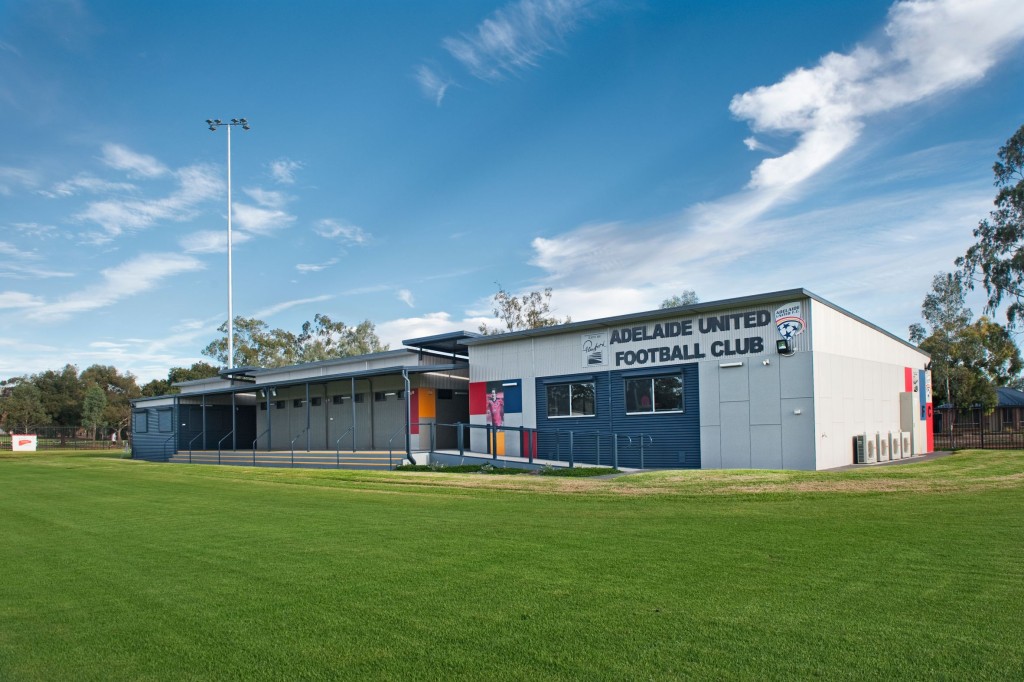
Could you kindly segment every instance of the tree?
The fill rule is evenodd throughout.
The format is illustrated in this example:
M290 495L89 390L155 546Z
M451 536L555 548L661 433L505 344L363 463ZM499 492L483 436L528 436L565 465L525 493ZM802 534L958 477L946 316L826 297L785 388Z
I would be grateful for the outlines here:
M86 386L79 376L77 367L68 363L64 368L58 371L48 370L35 374L29 380L40 390L40 400L52 423L63 426L78 426L82 419L82 403Z
M93 385L86 389L82 407L82 422L84 425L92 428L92 439L96 440L96 432L98 428L105 425L104 414L107 404L107 396L103 389L95 385Z
M481 334L490 335L571 323L571 318L567 317L563 320L551 314L551 306L552 288L546 288L542 291L533 291L518 297L510 293L498 284L499 289L492 299L492 313L505 325L505 329L489 326L485 323L478 326Z
M202 361L198 361L187 368L181 367L172 367L169 371L166 379L154 379L141 387L142 396L151 397L176 394L181 391L174 384L182 382L219 376L219 368Z
M1020 373L1022 366L1021 356L1007 329L984 316L972 323L973 312L965 306L966 291L960 274L939 273L933 279L931 292L927 294L922 305L922 314L925 324L916 323L910 326L910 339L932 356L932 367L935 402L947 403L959 408L981 407L987 411L995 407L997 398L994 387L1008 384Z
M23 379L0 399L0 424L7 430L21 430L27 432L33 427L49 423L50 419L43 405L41 392L35 384L27 379Z
M131 400L142 396L134 375L129 372L121 374L116 367L104 365L92 365L81 373L80 379L87 386L91 384L98 386L106 395L107 403L103 411L102 419L104 423L115 428L120 436L130 422L131 414Z
M672 296L663 300L659 307L665 309L691 305L699 303L699 298L694 290L690 289L685 289L680 294Z
M264 321L254 318L235 317L235 366L277 367L388 350L389 346L382 343L376 334L374 324L367 320L354 327L349 327L340 321L336 322L326 315L316 314L313 321L304 323L298 335L280 328L270 329ZM227 366L227 322L218 329L226 335L207 345L202 353Z
M995 186L999 188L994 202L996 209L990 212L989 218L981 221L973 233L977 241L956 262L972 287L978 274L988 296L987 311L994 312L1005 299L1011 301L1006 312L1008 323L1013 326L1024 313L1024 125L997 151L997 160L993 167Z

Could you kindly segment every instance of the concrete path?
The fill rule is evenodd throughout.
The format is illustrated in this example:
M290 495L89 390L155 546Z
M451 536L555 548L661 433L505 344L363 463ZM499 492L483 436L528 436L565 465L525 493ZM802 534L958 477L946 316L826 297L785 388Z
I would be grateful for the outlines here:
M948 456L954 454L950 451L938 451L932 453L916 456L910 458L869 464L853 464L826 470L836 472L858 470L875 467L888 466L894 466L924 462Z

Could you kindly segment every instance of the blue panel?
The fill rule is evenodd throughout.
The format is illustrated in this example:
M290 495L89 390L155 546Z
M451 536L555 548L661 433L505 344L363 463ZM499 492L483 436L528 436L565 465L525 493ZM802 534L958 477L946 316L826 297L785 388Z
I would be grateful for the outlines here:
M618 465L626 467L641 467L641 439L643 443L642 466L649 468L700 468L699 385L697 363L664 367L662 373L683 372L684 412L626 416L624 376L630 372L610 371L593 375L596 395L595 417L547 418L547 384L560 380L575 380L579 375L540 378L537 383L536 396L538 436L538 457L565 460L569 459L571 431L572 454L574 461L607 465L613 464L613 434L618 434Z
M522 413L522 387L521 380L517 379L514 380L487 382L486 387L488 395L492 389L504 394L503 395L505 413Z
M920 408L919 415L921 421L926 421L927 415L926 374L926 370L919 370L919 375L918 388Z
M143 433L136 432L132 433L132 448L133 458L147 460L162 461L173 455L176 450L175 440L176 434L173 425L176 421L175 414L177 408L148 408L144 410L147 427L147 431ZM160 414L170 416L172 427L170 432L159 433Z

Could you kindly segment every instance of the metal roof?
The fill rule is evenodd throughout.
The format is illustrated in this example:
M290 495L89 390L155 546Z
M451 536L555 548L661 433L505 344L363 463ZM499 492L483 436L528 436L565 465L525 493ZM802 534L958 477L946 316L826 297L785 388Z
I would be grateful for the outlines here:
M419 349L448 354L468 355L468 347L464 341L479 338L483 335L477 333L464 331L454 331L446 333L405 340L401 341L404 345Z
M996 389L998 398L997 407L1024 407L1024 392L1019 390L1007 387L997 387Z

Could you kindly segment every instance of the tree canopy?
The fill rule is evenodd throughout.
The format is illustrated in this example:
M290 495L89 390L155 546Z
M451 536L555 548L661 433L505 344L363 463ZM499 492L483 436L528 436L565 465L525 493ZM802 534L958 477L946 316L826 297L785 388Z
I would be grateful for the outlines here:
M541 291L534 291L518 296L513 295L498 284L499 289L492 299L492 312L503 324L505 328L488 326L485 322L478 327L482 334L491 335L570 323L572 318L567 317L563 320L551 314L552 288L546 288Z
M946 403L963 408L979 405L987 410L995 406L997 398L994 387L1008 385L1018 377L1023 366L1019 350L1005 327L984 316L973 322L973 312L965 304L966 294L960 274L939 273L933 277L932 291L927 294L922 305L922 317L925 324L915 323L910 326L910 339L932 356L933 391L936 403Z
M271 329L264 321L254 318L236 317L234 322L235 342L235 366L278 367L301 363L345 357L388 350L389 346L381 342L375 331L375 325L367 320L353 327L347 326L343 321L334 321L328 315L316 314L312 322L304 322L298 334L279 328ZM218 327L224 336L208 344L201 353L227 367L227 322Z
M695 291L691 289L685 289L680 294L674 295L663 300L659 307L665 309L691 305L699 303L699 298Z
M1011 326L1024 314L1024 125L997 151L997 160L993 166L995 186L999 188L994 202L995 210L991 211L988 219L982 220L972 234L977 240L957 262L970 287L979 277L988 296L987 310L992 313L1005 301L1009 302L1006 311L1007 319Z

